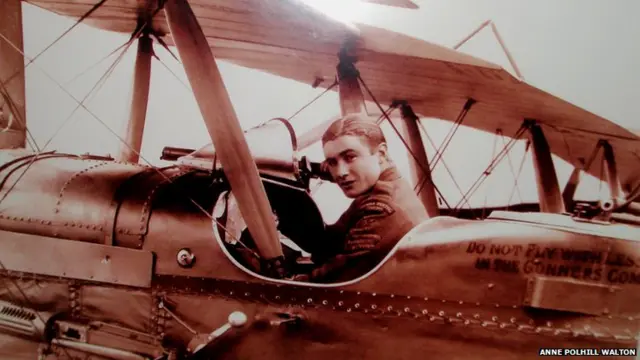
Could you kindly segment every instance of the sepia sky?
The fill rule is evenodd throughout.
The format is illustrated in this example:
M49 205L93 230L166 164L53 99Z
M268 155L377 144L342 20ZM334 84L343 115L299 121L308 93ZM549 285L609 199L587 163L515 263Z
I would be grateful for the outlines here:
M549 0L527 1L505 0L417 0L418 10L397 9L371 4L351 3L338 7L336 1L324 0L315 5L344 19L344 7L351 11L350 20L382 27L449 47L453 46L486 20L493 20L527 82L630 129L640 129L640 68L640 25L637 21L640 5L638 0ZM46 148L66 152L116 155L120 142L112 131L121 135L128 115L136 46L129 49L99 92L84 103L106 126L81 108L68 118L78 104L58 87L56 81L81 101L116 58L116 54L79 78L74 77L128 40L128 35L105 32L81 24L39 58L27 71L27 110L28 126L41 147L64 125ZM156 53L178 78L173 75L159 61L153 61L150 98L142 151L143 158L155 165L163 165L159 158L163 146L197 148L211 142L194 98L186 85L186 76L179 63L160 47L155 45ZM320 92L310 86L219 61L219 67L242 127L247 129L274 117L289 117ZM461 187L466 190L489 163L495 142L498 151L503 144L500 138L468 129L458 132L444 159ZM29 56L36 55L73 24L73 20L56 15L23 2L25 52ZM512 169L519 166L524 147L521 143L485 183L472 200L474 205L507 203L513 185ZM501 65L514 73L491 30L487 27L459 50ZM301 132L339 113L337 94L328 93L294 119L294 127ZM324 186L316 196L328 221L334 220L348 202L333 186ZM523 201L537 201L532 163L527 157L519 182ZM441 163L434 173L434 180L449 201L455 204L461 196ZM449 124L427 119L422 122L438 146L448 130ZM402 172L407 172L406 152L389 131L391 151ZM587 198L597 196L597 181L582 185L578 193ZM571 168L558 159L557 163L561 186L565 183ZM317 145L310 154L321 161L321 150ZM520 201L516 194L510 202Z

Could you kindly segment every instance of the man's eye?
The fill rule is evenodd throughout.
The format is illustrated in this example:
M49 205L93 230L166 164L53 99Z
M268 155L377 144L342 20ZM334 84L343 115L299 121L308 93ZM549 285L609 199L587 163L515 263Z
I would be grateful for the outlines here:
M345 160L349 162L353 161L356 157L357 156L353 155L350 154L345 156Z

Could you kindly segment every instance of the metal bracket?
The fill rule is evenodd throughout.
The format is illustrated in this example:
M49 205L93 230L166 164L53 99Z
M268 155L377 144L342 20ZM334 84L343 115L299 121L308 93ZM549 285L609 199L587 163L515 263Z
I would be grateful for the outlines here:
M640 311L640 302L635 307L632 303L638 300L628 296L621 287L595 283L591 283L570 279L559 279L540 276L534 276L528 279L524 301L524 305L537 308L572 312L599 316L604 315L616 315L620 308L634 308Z

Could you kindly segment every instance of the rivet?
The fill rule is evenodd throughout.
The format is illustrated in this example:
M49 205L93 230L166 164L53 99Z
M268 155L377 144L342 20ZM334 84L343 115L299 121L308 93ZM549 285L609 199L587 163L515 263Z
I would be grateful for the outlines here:
M411 299L411 296L407 296L407 298L406 296L407 300Z
M512 323L516 323L517 319L515 317L511 317L513 318L510 318L510 322Z
M404 312L408 313L409 311L410 313L410 308L406 307L404 308Z
M246 297L250 296L250 293L249 292L245 292L244 295Z
M456 312L456 317L460 318L464 315L460 312L458 312L457 314Z
M387 309L387 311L392 311L393 309L393 307L392 306L388 306Z
M459 304L462 305L465 303L463 301L459 301Z
M429 314L428 313L428 311L429 310L426 309L422 310L422 314L425 315Z
M339 301L338 304L338 306L343 306L344 305L343 301Z
M424 300L427 301L430 299L427 297L425 297Z
M480 318L480 314L474 314L474 316L472 316L476 319L479 319Z
M492 319L492 321L497 322L498 321L498 317L497 316L493 316Z
M322 303L323 305L327 305L328 303L328 301L327 300L323 300Z
M440 315L438 316L444 316L445 314L445 312L444 311L440 311L438 314Z
M360 306L359 302L358 304L357 302L354 306L355 308L359 308Z
M376 295L376 293L372 293L372 296L375 297Z
M312 298L308 298L307 301L307 303L312 304L310 303L314 303L313 302Z
M488 286L489 290L490 289L494 288L495 285L493 283L489 283Z
M375 309L374 310L377 308L377 305L373 304L372 306L371 304L371 309Z
M547 321L546 326L548 327L552 327L552 322L551 321Z
M350 312L352 311L351 308L349 308L345 311Z
M395 297L393 293L392 295L391 293L390 298L394 298Z
M446 300L442 300L442 303L446 303Z

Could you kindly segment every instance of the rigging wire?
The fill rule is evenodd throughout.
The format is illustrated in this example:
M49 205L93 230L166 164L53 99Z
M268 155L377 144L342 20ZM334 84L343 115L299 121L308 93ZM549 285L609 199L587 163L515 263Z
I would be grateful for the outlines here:
M176 79L182 84L187 91L191 91L189 86L172 70L171 70L165 62L154 52L153 57L157 59L164 68Z
M464 196L474 193L477 189L491 172L504 157L506 152L508 152L515 143L523 135L527 128L526 126L526 122L524 122L519 129L510 140L507 144L491 162L470 188L469 189ZM461 200L456 204L455 209L457 210L460 205L462 200Z
M444 160L442 158L442 163L445 169L449 175L458 191L465 201L469 208L471 208L470 204L466 197L464 197L464 194L460 186L456 180L452 172ZM418 121L418 125L433 148L436 149L435 143L426 130L424 126L421 121ZM426 179L423 179L420 186L417 191L418 195L419 194L426 182Z
M108 69L73 110L56 130L52 136L47 140L43 147L36 152L36 156L32 157L25 169L18 177L5 193L0 200L0 203L2 203L26 173L37 158L47 147L72 118L73 116L81 106L84 107L84 103L95 90L99 86L105 83L107 79L121 60L133 42L129 40L125 48Z
M338 85L338 80L336 79L330 86L318 95L315 97L309 102L302 107L287 119L287 121L290 121L296 116L317 100L320 98L337 85Z
M407 151L414 159L424 173L428 174L429 169L425 169L425 167L420 162L417 157L413 152L399 131L393 123L373 94L360 75L359 73L357 76L360 81L367 92L378 108L383 114L397 135L403 143ZM434 189L438 194L449 210L451 210L450 206L438 188L434 183L433 185Z
M489 190L492 187L488 186L485 190L485 194L481 216L483 218L485 217L488 198L488 194ZM492 152L491 159L494 159L498 140L498 136L497 135L500 131L500 129L496 129L496 134L494 134L494 139L492 147ZM493 168L487 175L487 176L491 174L493 170Z
M531 142L527 140L525 147L525 149L516 174L515 177L514 187L512 188L511 193L507 201L507 211L516 190L516 186L518 186L517 182L520 177L526 158L526 156L530 148L530 146ZM524 199L522 197L520 198L521 202L524 202Z
M125 42L109 53L105 56L79 73L69 80L62 85L67 86L69 85L79 78L84 75L97 66L115 54L129 43L130 42Z
M518 194L518 198L520 199L520 203L524 201L521 193L520 190L518 182L518 176L520 175L517 176L513 166L512 159L509 152L507 155L508 164L512 175L514 178L514 186L515 190ZM506 143L504 135L502 131L503 130L499 130L500 135L503 146L506 146Z
M389 116L392 111L397 108L395 105L396 104L391 104L387 109L387 110L380 114L380 115L376 121L376 124L379 125L383 122L385 118Z
M436 151L436 153L429 163L431 171L433 171L437 165L440 159L444 154L444 152L450 143L458 129L462 123L468 113L470 109L476 101L470 98L465 102L462 110L459 114L454 124L449 130L445 138L440 146Z
M28 62L25 66L18 70L10 76L3 83L6 84L10 81L16 76L20 74L26 70L28 66L32 64L35 60L51 48L65 36L94 12L104 4L108 0L102 0L97 3L77 20L75 22L72 26L65 31L59 36L51 43L36 55L28 61Z
M158 169L151 164L152 163L134 149L101 119L83 104L57 81L43 69L39 69L65 93L75 101L91 115L95 119L99 122L123 144L136 154L169 183L173 184L173 181ZM236 241L249 250L255 257L260 258L260 256L252 249L238 239L229 231L216 219L210 214L199 204L189 196L185 197L190 201L211 220L215 222ZM0 37L2 37L10 43L15 50L21 53L24 57L28 59L27 55L7 39L0 32ZM32 163L39 154L38 154L32 159ZM143 27L141 27L139 31L141 31Z

